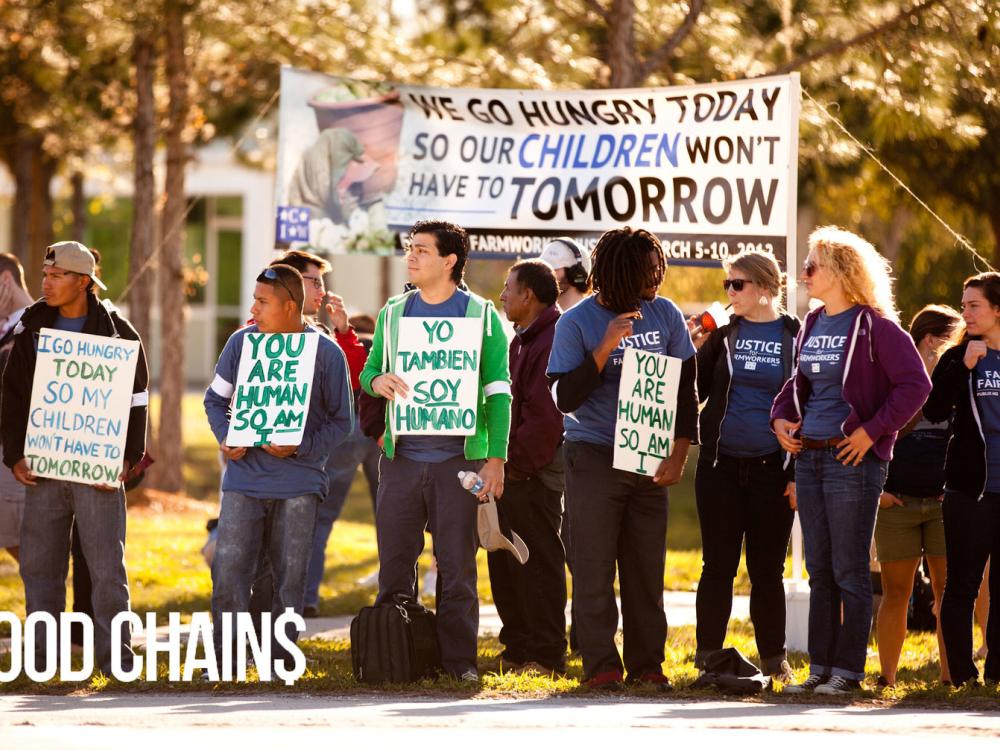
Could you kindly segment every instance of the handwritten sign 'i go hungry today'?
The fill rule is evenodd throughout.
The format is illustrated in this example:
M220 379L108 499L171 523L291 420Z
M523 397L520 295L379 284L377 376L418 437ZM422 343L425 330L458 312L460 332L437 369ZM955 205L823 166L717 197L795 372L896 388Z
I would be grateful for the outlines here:
M140 348L139 342L44 328L39 334L25 445L25 456L32 471L38 476L86 484L117 484L123 463L136 367Z
M280 446L299 445L302 440L310 402L319 334L312 332L302 333L268 334L256 332L247 334L243 342L236 386L231 403L231 417L226 444L231 447L271 444Z
M399 344L392 371L410 386L406 399L397 397L391 404L391 428L394 435L416 434L465 435L474 434L477 414L482 322L480 318L430 318L409 317L401 319L398 338Z
M680 359L626 347L624 355L617 404L613 468L650 476L654 475L661 461L669 456L672 451L681 363Z

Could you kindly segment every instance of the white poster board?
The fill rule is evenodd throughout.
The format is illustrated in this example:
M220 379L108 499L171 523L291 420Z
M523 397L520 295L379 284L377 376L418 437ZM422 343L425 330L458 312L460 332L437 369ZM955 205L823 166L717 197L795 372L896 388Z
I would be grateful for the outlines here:
M310 402L319 334L314 332L277 334L255 333L246 334L241 354L236 385L231 404L231 417L226 443L230 447L272 445L284 446L299 445L302 440Z
M661 461L669 456L672 451L681 363L680 359L630 348L625 348L617 405L613 468L650 476L654 475Z
M398 345L391 371L407 383L409 390L407 397L390 402L391 429L394 435L470 435L475 433L477 412L482 331L482 320L478 318L436 318L404 317L399 320Z
M38 476L92 485L99 484L117 485L122 470L136 366L140 349L140 342L44 328L39 333L36 362L25 442L25 457L31 470Z

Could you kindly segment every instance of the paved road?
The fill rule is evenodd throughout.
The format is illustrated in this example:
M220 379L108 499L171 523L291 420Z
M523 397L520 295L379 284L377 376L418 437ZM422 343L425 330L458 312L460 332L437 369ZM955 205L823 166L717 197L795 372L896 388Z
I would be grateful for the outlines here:
M112 747L164 748L229 747L241 750L310 747L306 744L363 740L370 748L372 741L403 742L409 746L474 748L486 740L500 748L512 740L597 748L612 741L618 748L630 741L654 739L651 730L670 730L670 735L657 731L656 741L709 743L708 748L725 747L727 743L783 743L805 748L847 748L863 742L896 743L909 749L995 748L1000 734L1000 712L929 711L890 708L747 704L734 702L628 702L616 699L560 698L509 700L427 700L356 696L349 697L303 696L218 697L188 694L183 696L0 696L0 745L21 750L61 747L83 750Z

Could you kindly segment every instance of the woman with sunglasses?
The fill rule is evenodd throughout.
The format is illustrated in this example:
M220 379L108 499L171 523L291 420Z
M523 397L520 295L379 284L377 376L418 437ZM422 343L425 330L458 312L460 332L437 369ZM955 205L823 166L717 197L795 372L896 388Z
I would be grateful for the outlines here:
M973 658L973 612L988 559L992 556L989 589L992 607L984 636L988 651L983 673L987 683L1000 683L1000 617L996 612L996 602L1000 601L1000 273L986 272L965 280L961 312L967 331L961 343L944 352L933 374L933 390L923 411L930 420L948 419L954 412L953 430L945 464L945 495L942 503L947 575L940 613L940 622L951 679L955 687L977 682L979 674Z
M791 456L782 450L769 424L772 401L791 374L795 337L801 324L794 316L784 313L780 300L785 278L772 254L749 250L726 262L727 277L723 284L734 313L730 322L707 335L695 335L699 395L706 403L700 414L701 449L695 484L703 551L703 568L697 591L696 667L704 669L708 658L723 647L732 607L733 584L745 539L747 566L751 584L750 609L762 671L786 682L792 677L785 650L785 596L782 580L784 563L794 515L794 484L791 480Z
M797 455L795 470L798 510L802 526L810 590L808 641L811 671L803 682L783 688L790 693L847 694L862 687L873 608L869 558L877 508L897 434L923 406L931 383L911 337L897 323L889 265L869 242L846 230L831 226L817 229L809 237L809 253L801 276L811 297L824 303L808 315L798 337L796 368L776 399L771 414L773 428L783 448Z

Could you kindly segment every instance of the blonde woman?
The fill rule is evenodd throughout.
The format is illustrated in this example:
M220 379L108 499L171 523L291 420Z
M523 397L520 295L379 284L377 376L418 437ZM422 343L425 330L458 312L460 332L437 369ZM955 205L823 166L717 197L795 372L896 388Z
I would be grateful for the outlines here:
M872 591L869 570L869 555L878 504L897 434L921 408L930 390L930 380L910 335L898 326L887 261L863 238L837 227L820 227L809 236L809 251L801 277L811 297L824 303L808 315L798 337L796 369L775 400L771 415L773 429L783 449L797 454L794 474L810 584L809 640L810 674L802 683L784 688L789 693L847 694L861 688L872 618Z
M787 547L794 516L794 490L791 455L782 450L769 424L772 402L792 372L795 337L801 325L796 317L782 313L781 296L785 278L772 254L749 250L727 261L723 285L733 310L733 320L708 335L696 336L699 396L707 402L700 415L701 450L695 484L703 553L703 567L697 591L697 646L694 665L703 669L709 656L723 647L731 612L733 587L744 543L751 585L750 610L762 671L788 683L791 674L785 651L785 595L782 580Z

